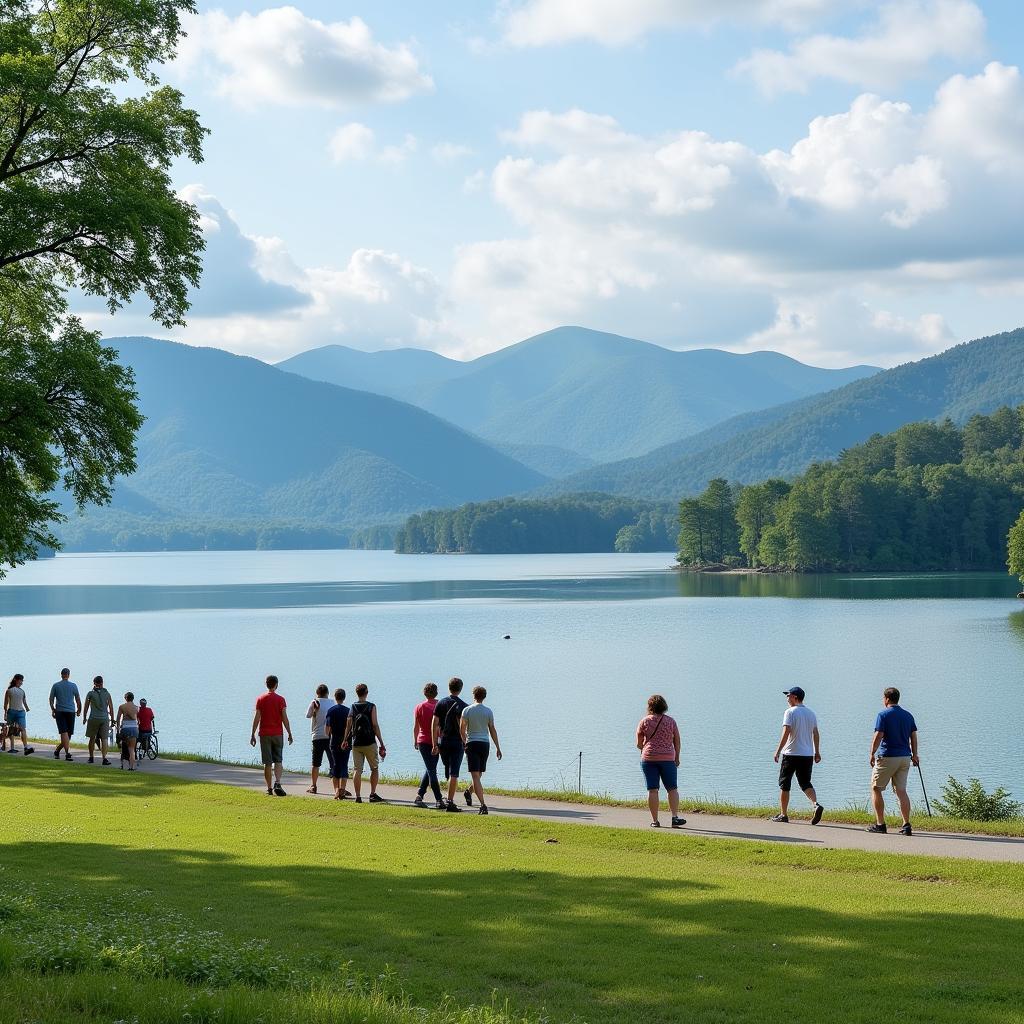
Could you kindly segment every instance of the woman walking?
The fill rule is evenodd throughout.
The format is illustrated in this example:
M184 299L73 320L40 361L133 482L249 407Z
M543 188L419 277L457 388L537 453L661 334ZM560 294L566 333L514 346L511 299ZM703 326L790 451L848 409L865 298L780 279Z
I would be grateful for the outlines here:
M16 673L12 678L5 693L3 702L4 718L8 726L8 735L11 744L9 753L15 753L14 738L20 734L24 756L27 756L34 752L34 748L29 746L27 740L27 724L26 713L30 710L22 684L25 677L20 673Z
M139 708L134 702L134 694L130 691L125 693L125 703L119 706L116 717L116 730L121 738L121 747L122 751L121 768L124 769L124 762L127 758L130 771L136 771L136 751L139 732L138 718Z
M417 807L427 807L424 798L428 786L432 791L437 809L443 810L445 806L437 776L438 754L433 752L431 731L434 712L437 704L438 689L435 683L429 681L423 688L424 700L415 706L414 713L413 730L414 748L418 750L424 763L425 768L414 803Z
M641 752L641 764L648 792L648 804L652 818L651 827L661 827L659 816L659 802L660 788L663 783L667 791L671 815L671 828L678 828L686 824L685 819L679 816L677 779L681 742L677 723L667 714L668 706L664 696L656 694L648 698L647 706L648 714L639 722L636 732L636 746Z

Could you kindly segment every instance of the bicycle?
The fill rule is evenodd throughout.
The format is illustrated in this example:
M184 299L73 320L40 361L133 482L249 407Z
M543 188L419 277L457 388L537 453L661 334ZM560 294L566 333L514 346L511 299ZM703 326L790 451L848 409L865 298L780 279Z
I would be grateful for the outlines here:
M159 754L158 733L157 729L147 733L140 733L139 739L137 745L137 752L139 759L146 758L150 760L155 760Z

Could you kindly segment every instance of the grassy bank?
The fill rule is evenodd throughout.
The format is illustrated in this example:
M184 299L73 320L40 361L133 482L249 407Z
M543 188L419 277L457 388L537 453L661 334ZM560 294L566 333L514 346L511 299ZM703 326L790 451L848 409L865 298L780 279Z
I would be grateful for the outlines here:
M495 1022L509 1020L786 1021L875 1021L882 1006L898 1006L902 1021L1019 1021L1019 975L1010 954L1024 938L1024 867L866 854L538 823L501 817L414 815L402 808L267 798L257 793L160 777L108 774L13 757L3 768L6 843L0 866L0 983L11 1019L21 1021L236 1021ZM70 928L53 928L61 914L70 918Z

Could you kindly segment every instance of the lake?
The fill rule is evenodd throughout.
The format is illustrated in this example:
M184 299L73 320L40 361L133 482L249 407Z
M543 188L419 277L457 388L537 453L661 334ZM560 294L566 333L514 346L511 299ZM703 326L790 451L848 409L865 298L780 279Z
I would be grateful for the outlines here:
M506 757L486 777L497 786L575 787L580 750L584 789L624 796L644 795L632 733L650 692L664 693L683 733L682 792L745 802L771 802L777 794L772 758L786 704L780 690L799 683L820 720L824 758L814 777L825 806L866 799L870 735L884 685L898 685L919 724L923 765L931 797L949 774L1006 787L1023 799L1024 602L1016 600L1016 580L999 574L876 576L694 576L671 571L673 555L397 556L388 552L307 551L63 555L13 570L0 585L0 673L24 672L34 734L52 734L45 697L65 663L83 690L95 673L103 674L116 700L128 688L150 700L164 747L248 759L252 705L268 672L279 674L297 739L285 756L293 768L308 764L308 726L302 717L317 681L352 690L358 680L369 683L389 750L387 772L412 773L420 763L412 747L411 714L426 679L443 686L452 674L487 686Z

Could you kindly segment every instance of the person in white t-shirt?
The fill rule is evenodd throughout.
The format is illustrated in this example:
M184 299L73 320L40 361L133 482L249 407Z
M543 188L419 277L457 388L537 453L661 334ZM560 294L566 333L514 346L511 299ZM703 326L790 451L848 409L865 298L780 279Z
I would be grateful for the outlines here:
M811 783L813 766L821 761L819 732L815 713L804 705L805 692L800 686L795 686L784 692L789 705L784 715L782 732L774 757L776 763L781 761L779 773L780 801L780 812L769 820L781 823L788 823L788 810L791 786L794 774L798 784L812 805L813 811L811 824L816 825L820 822L824 809L817 800L816 793Z
M328 685L321 683L316 687L316 695L307 709L306 717L311 723L312 757L311 769L312 783L307 792L316 795L318 779L325 754L328 761L328 774L333 775L334 762L326 727L327 712L334 706L334 701L330 699Z

